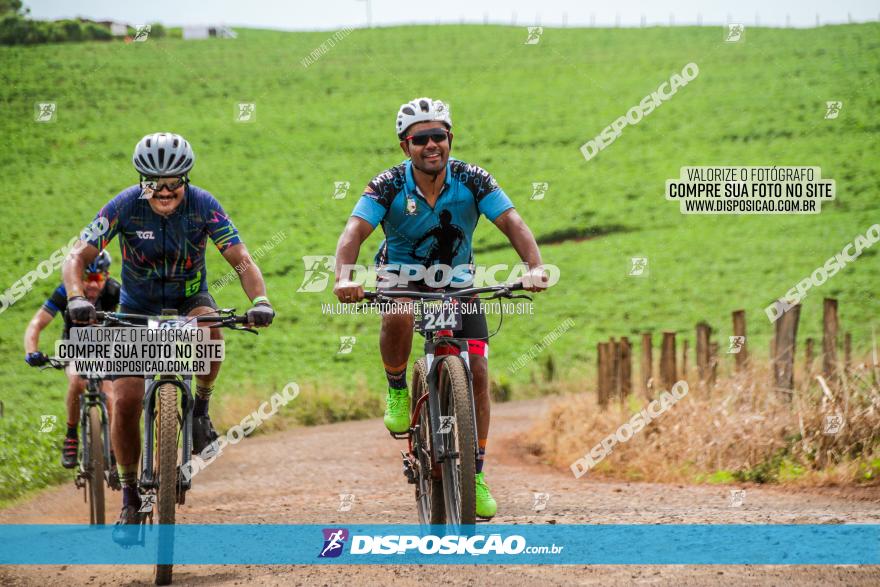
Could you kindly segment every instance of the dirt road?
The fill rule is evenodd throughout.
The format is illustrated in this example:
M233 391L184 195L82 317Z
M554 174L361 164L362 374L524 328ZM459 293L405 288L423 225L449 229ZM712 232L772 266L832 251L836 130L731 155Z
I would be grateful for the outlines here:
M417 523L412 490L402 477L399 452L404 442L390 439L379 419L297 429L250 439L232 447L194 479L194 487L178 514L178 523L318 523L330 525L358 523ZM880 493L879 489L789 491L748 486L743 506L730 507L730 487L716 487L602 482L573 476L538 463L521 450L516 439L550 405L544 400L494 405L486 474L500 507L496 523L540 524L593 523L880 523ZM175 566L175 584L228 585L354 584L359 585L423 585L443 582L480 585L590 585L669 584L682 585L733 584L769 585L880 584L880 567L829 566L536 566L445 567L420 566ZM42 567L0 567L0 585L151 585L151 566L46 566ZM31 500L0 512L0 523L83 523L87 518L86 505L71 484L40 493ZM534 493L551 494L544 511L534 511ZM354 494L351 511L340 512L340 494ZM108 506L108 518L114 518L119 508L118 492Z

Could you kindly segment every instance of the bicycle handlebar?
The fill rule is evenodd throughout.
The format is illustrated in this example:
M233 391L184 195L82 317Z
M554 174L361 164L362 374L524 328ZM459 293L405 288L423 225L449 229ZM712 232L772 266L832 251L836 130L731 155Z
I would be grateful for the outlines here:
M181 316L186 322L190 322L194 320L198 323L203 322L221 322L222 325L231 324L247 323L247 316L225 315L201 315L191 317ZM134 320L140 320L144 321L155 318L163 318L160 316L156 316L137 314L114 312L103 312L99 311L95 313L98 320L107 321Z
M41 370L48 368L52 368L60 370L64 369L71 361L69 360L65 360L54 357L48 356L46 364L40 367Z
M218 311L222 315L179 316L186 324L194 321L198 323L206 323L213 328L225 327L231 330L245 331L258 334L254 328L237 326L243 324L248 324L248 317L234 314L235 309L223 309ZM160 316L114 312L107 312L97 311L96 319L106 326L129 326L134 327L143 326L143 324L135 324L131 321L144 323L152 319L161 319L166 317ZM75 327L90 326L94 324L83 324L73 323Z

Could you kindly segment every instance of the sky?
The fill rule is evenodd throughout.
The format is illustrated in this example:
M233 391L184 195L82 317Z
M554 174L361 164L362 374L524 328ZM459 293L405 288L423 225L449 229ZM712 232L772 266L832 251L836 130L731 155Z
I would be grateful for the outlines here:
M291 30L335 30L345 27L363 27L370 23L373 27L405 24L470 23L488 23L524 26L639 26L643 18L647 25L715 24L738 23L747 25L811 27L816 25L817 14L821 24L874 21L880 20L880 0L738 0L734 2L683 0L593 2L572 0L451 0L428 2L413 0L323 0L317 1L273 0L151 0L147 1L113 0L23 0L35 19L83 17L99 20L113 20L135 25L156 22L168 25L222 25Z

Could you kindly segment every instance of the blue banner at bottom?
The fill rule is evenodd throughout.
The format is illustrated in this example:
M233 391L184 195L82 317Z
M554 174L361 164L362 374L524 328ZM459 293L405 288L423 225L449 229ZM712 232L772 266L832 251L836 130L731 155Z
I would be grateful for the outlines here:
M0 525L0 564L439 564L697 564L816 565L833 564L880 565L880 525L481 525L465 527L455 534L443 526L393 525L217 525L142 526L130 536L114 535L114 526L58 525Z

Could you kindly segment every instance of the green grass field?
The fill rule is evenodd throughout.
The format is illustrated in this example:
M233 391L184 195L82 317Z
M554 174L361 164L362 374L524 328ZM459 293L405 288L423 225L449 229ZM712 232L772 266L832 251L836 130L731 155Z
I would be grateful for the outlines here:
M765 354L772 329L762 309L880 219L878 200L880 24L801 29L749 29L745 42L726 45L720 28L547 29L538 45L525 45L524 27L443 26L356 30L306 69L300 62L331 34L241 30L238 40L63 44L0 49L2 132L0 200L5 208L0 289L6 289L70 239L110 197L138 180L129 160L135 142L145 133L172 129L188 138L198 153L192 182L213 192L230 213L252 251L282 230L287 237L259 261L279 317L261 337L227 336L228 361L219 381L218 396L253 398L253 407L292 380L306 386L297 420L310 422L380 413L383 384L375 318L321 316L320 303L333 301L331 293L298 293L305 255L332 254L340 231L363 186L374 175L403 159L391 127L400 103L424 94L450 102L456 134L453 156L488 168L507 192L542 243L543 260L561 267L561 283L536 300L534 317L509 317L491 347L494 376L508 379L519 397L532 394L540 360L510 376L505 367L568 317L577 323L548 349L564 378L591 390L596 341L610 337L671 328L691 336L694 323L705 318L726 342L731 310L746 309L752 351ZM25 366L21 340L27 321L59 281L57 272L0 315L3 417L0 421L0 500L69 476L57 464L57 435L39 433L40 414L63 415L63 377ZM837 199L810 216L685 216L663 197L665 181L691 165L815 165L837 182ZM822 296L839 298L842 324L859 350L867 349L880 302L876 294L880 275L876 248L806 297L799 336L820 335ZM699 64L699 76L588 163L578 149L689 61ZM487 264L518 261L499 231L483 220L476 232L477 262ZM235 282L215 295L221 305L243 308L247 300ZM57 122L34 123L34 102L57 102ZM629 277L629 258L640 254L649 258L649 277ZM237 102L256 102L256 122L234 122ZM216 279L229 269L214 249L209 254L209 278ZM369 264L381 238L377 231L361 252L360 263ZM340 335L358 337L352 354L337 354ZM828 100L844 102L838 119L823 119ZM544 200L530 200L533 181L550 183ZM351 181L348 197L333 200L334 181ZM46 351L61 325L55 323L42 341Z

